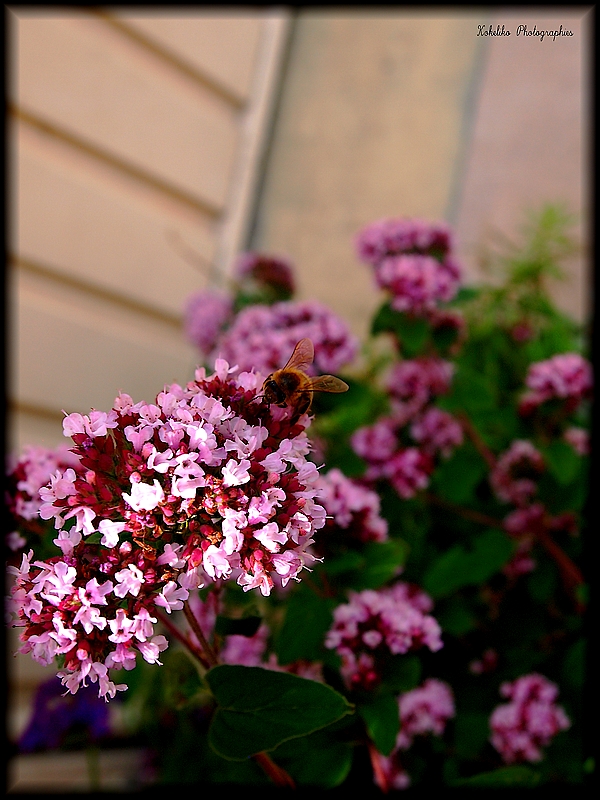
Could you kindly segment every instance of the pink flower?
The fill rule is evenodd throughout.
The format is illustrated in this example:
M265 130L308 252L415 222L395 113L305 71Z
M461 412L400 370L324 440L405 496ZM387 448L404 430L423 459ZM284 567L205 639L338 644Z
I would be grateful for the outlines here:
M293 269L289 260L279 256L274 256L256 252L246 252L239 255L234 267L234 272L243 289L253 294L257 289L265 288L270 289L277 299L285 300L292 296L295 290L295 283Z
M541 675L534 673L520 677L512 683L503 683L500 688L501 695L510 699L510 702L499 706L494 710L490 718L490 726L492 731L491 742L507 764L517 763L525 761L536 762L543 758L542 750L560 730L568 729L571 723L562 707L556 705L555 701L558 694L558 687Z
M442 735L447 721L455 716L454 699L450 685L433 678L425 681L421 687L402 694L399 699L399 706L401 725L396 744L399 749L406 750L411 746L415 736L432 733L438 736Z
M155 403L134 403L122 394L109 414L95 412L72 423L73 450L86 471L69 468L52 473L39 513L59 530L57 554L43 562L27 557L15 572L11 594L12 624L20 629L21 651L48 665L57 653L64 655L63 683L72 693L89 678L98 683L101 696L112 697L120 688L107 678L107 669L133 669L138 654L151 663L157 663L163 640L152 635L158 607L170 612L181 609L190 592L214 581L234 579L246 591L256 588L267 597L275 584L296 580L304 567L315 559L311 551L313 536L325 523L325 510L317 503L319 470L306 460L310 447L305 429L309 419L291 424L288 414L256 400L264 378L246 373L237 380L227 362L220 359L212 376L198 369L197 379L183 387L173 384L158 395ZM152 434L141 446L130 433L145 428ZM278 470L267 467L274 456ZM98 530L100 537L88 536Z
M417 415L432 400L436 397L446 393L450 387L454 368L451 363L437 358L425 357L412 360L404 360L394 366L388 378L387 387L392 399L393 416L398 425L403 425Z
M422 592L414 593L405 588L398 590L396 586L377 590L368 590L358 593L350 592L348 603L338 606L334 611L334 622L325 639L325 647L335 649L342 658L342 675L350 688L361 686L368 689L374 687L380 680L381 662L387 655L405 653L426 645L433 653L442 647L441 630L436 620L422 611Z
M333 536L338 532L345 543L350 538L360 541L385 541L389 532L387 523L380 515L380 500L377 493L348 478L338 469L332 469L326 474L320 476L318 484L320 492L319 498L327 514L327 520L323 531L328 537L322 536L319 543L327 549L329 537Z
M520 506L525 505L537 491L536 480L545 467L543 459L541 455L531 442L524 440L515 440L508 449L499 457L495 466L490 475L490 482L496 495L501 501Z
M448 413L435 407L431 407L414 420L411 426L410 431L412 438L420 445L424 452L433 455L439 452L443 458L448 458L454 448L461 445L463 441L463 431L459 423Z
M221 332L233 316L233 302L232 298L220 292L212 290L205 290L191 295L187 301L184 313L185 323L185 332L188 340L200 350L203 355L207 355L213 348Z
M460 280L460 268L450 253L452 245L450 229L442 223L431 223L415 219L384 219L368 226L357 235L356 244L359 257L374 267L375 279L380 287L389 291L392 296L391 305L395 310L425 317L434 310L440 302L447 302L455 296Z
M408 253L435 254L443 258L453 247L451 229L444 223L432 223L425 220L410 218L387 218L372 223L360 231L356 238L356 247L359 257L366 262L376 265L387 256Z
M563 437L566 442L571 445L577 454L581 456L587 456L590 452L590 440L589 433L583 429L575 427L569 427L564 433Z
M535 363L530 366L525 382L526 386L530 391L522 397L520 407L522 413L529 413L542 403L552 399L557 399L567 401L567 410L572 411L580 404L581 400L591 396L593 383L592 368L590 363L580 355L576 353L564 353L555 356L547 360Z
M408 499L414 496L418 491L427 488L429 481L429 477L433 469L433 464L430 457L416 448L408 448L398 451L383 467L383 474L403 499Z
M284 366L291 355L297 342L306 337L313 341L315 353L314 364L306 370L308 374L334 373L354 359L358 352L358 343L344 322L323 305L315 302L298 302L286 301L271 305L252 305L242 310L236 317L232 325L218 341L213 350L213 356L219 356L247 371L255 370L266 375Z

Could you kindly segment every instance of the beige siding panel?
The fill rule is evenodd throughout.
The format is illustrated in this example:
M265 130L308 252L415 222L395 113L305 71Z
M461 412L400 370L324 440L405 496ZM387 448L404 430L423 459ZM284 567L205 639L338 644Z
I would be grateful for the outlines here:
M42 406L51 411L86 412L93 407L102 410L109 410L116 395L122 390L137 400L152 400L167 382L191 380L197 358L193 350L184 342L182 333L175 327L103 300L69 286L60 286L50 279L44 279L20 268L14 280L19 302L11 320L15 350L11 363L10 390L15 402L35 407Z
M319 299L341 315L362 338L366 335L372 313L380 302L370 271L354 256L353 237L361 227L381 217L409 215L436 219L444 216L452 186L456 159L460 152L466 92L478 45L476 34L480 11L434 16L418 11L410 15L390 7L384 11L302 11L297 20L252 247L289 256L298 266L302 296Z
M194 9L178 9L121 11L112 7L109 12L120 21L146 37L152 42L164 47L165 51L184 62L191 68L214 81L243 102L249 96L264 11L251 13L235 10L225 14L221 11L207 12Z
M38 409L27 409L18 407L11 410L11 423L7 431L7 453L17 457L21 455L25 446L33 444L53 448L69 442L62 434L62 414L48 414L40 413Z
M17 23L18 87L17 103L26 112L42 119L110 155L199 199L220 210L225 203L237 140L236 114L231 106L183 73L133 42L106 23L98 19L48 18L39 19L24 14Z
M13 182L18 195L14 244L19 258L36 263L100 289L178 318L189 292L207 283L205 274L182 258L169 237L175 233L207 263L213 260L216 246L214 223L199 212L164 196L155 189L96 164L92 158L23 124L18 124L18 179Z

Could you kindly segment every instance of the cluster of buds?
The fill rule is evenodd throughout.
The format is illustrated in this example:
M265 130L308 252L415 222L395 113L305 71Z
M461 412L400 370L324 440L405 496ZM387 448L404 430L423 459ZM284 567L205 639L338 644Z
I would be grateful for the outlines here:
M438 396L448 391L452 376L452 364L439 358L426 357L402 361L394 367L388 378L387 387L390 398L391 414L381 419L373 425L356 430L351 439L352 448L368 463L364 479L372 481L387 479L403 499L411 498L418 491L427 487L438 458L448 458L455 447L460 446L463 440L463 431L457 420L450 414L430 404Z
M505 763L510 764L527 761L538 762L544 757L541 748L545 747L559 731L568 729L571 724L563 708L555 704L558 693L557 686L541 675L534 673L520 677L512 683L503 683L500 688L500 694L511 701L496 707L490 718L490 726L492 731L491 742L494 747L501 755Z
M405 582L397 582L392 587L349 594L349 602L334 609L334 622L325 639L325 647L335 649L342 659L341 673L349 688L373 689L381 681L381 669L390 655L404 654L425 646L435 653L443 646L440 626L430 613L433 605L430 597L419 588Z
M133 668L138 653L153 664L167 645L165 637L153 635L157 608L169 612L182 608L191 592L212 581L234 579L246 591L257 588L266 596L272 591L274 574L282 585L297 577L307 561L314 560L310 552L313 533L325 524L325 510L316 503L318 470L308 459L307 416L292 424L289 410L269 407L257 400L264 377L255 373L243 373L234 378L226 361L217 361L215 374L207 377L203 368L185 388L176 384L166 387L153 404L133 402L129 396L121 393L110 412L92 411L89 416L71 414L63 421L64 433L72 438L83 471L58 470L41 493L40 517L54 520L60 554L45 561L33 561L33 552L23 556L22 565L11 569L15 577L11 601L24 651L44 665L61 655L65 667L58 675L73 694L87 679L99 683L101 696L112 697L119 688L108 678L108 669Z
M391 305L395 310L417 316L435 316L439 303L450 301L456 294L460 281L460 269L455 259L451 254L452 242L450 230L446 225L438 223L433 224L419 219L382 219L368 226L359 233L356 239L356 248L360 259L374 266L376 283L391 294Z

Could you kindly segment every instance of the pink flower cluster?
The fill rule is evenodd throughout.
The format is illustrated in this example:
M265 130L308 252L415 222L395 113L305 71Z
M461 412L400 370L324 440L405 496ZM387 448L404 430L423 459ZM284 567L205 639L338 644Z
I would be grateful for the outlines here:
M401 727L396 742L396 748L406 751L412 744L415 736L423 735L429 733L439 736L443 734L447 721L455 716L455 710L453 694L449 685L439 680L431 678L425 681L420 687L400 695L399 704Z
M201 353L205 356L214 348L219 337L224 329L233 318L233 299L224 293L213 290L206 290L193 294L188 298L184 313L184 323L186 336L190 343L199 349Z
M431 733L439 737L443 734L448 720L455 716L455 709L453 693L449 685L437 679L429 678L420 687L400 695L399 700L399 712L401 727L397 737L395 749L386 757L379 753L375 754L377 761L378 783L383 792L392 789L406 789L410 784L410 777L402 765L400 758L400 751L409 750L415 737Z
M42 533L42 528L38 517L42 502L39 493L40 489L45 486L56 473L70 468L76 471L82 470L78 456L71 452L65 444L53 449L31 445L24 448L23 454L14 464L10 465L6 480L5 503L10 516L11 531L7 537L7 546L14 551L22 549L28 543L22 534L31 532Z
M426 645L433 653L443 646L440 626L428 612L434 607L430 597L417 587L401 581L391 587L377 590L365 590L359 593L350 592L348 603L338 606L334 611L334 622L325 639L325 647L336 650L342 659L341 674L350 689L360 687L372 690L381 680L381 662L390 655L403 654Z
M366 480L373 481L384 479L391 483L402 498L410 498L418 491L427 487L437 457L448 458L455 447L463 443L463 432L461 426L449 413L428 404L436 397L448 391L452 376L452 364L439 358L428 357L402 361L394 367L388 378L387 387L390 394L391 415L377 421L374 425L359 429L351 436L351 444L355 452L367 462ZM407 445L401 429L410 424L408 433L417 446Z
M442 224L433 224L417 219L384 219L370 225L359 233L355 242L359 258L373 265L378 285L392 294L391 305L395 310L421 316L434 311L440 302L447 302L455 296L460 282L460 267L450 254L451 246L451 236L449 228Z
M234 266L234 273L236 278L243 286L249 284L269 287L279 295L292 296L295 290L295 282L292 264L289 260L282 257L255 252L246 252L239 255Z
M42 563L25 554L20 568L13 568L12 604L24 651L44 665L63 655L65 666L59 675L72 694L88 679L100 682L100 695L113 696L118 688L107 676L108 669L133 668L138 653L154 664L167 643L163 636L153 636L156 608L169 612L182 608L190 593L210 581L236 579L245 591L257 588L268 596L276 574L284 585L297 576L311 556L309 550L314 532L325 524L325 510L316 503L318 470L306 457L310 447L305 431L306 417L291 425L287 409L270 408L256 400L264 377L256 373L243 373L234 379L226 361L217 361L215 374L207 377L203 368L185 388L175 384L165 387L154 403L138 402L121 393L110 412L91 411L90 415L71 414L63 421L64 434L71 437L84 472L69 468L52 475L49 485L41 490L41 518L54 520L60 554Z
M528 414L547 401L555 399L564 401L566 410L570 413L577 408L583 399L591 396L593 380L591 363L577 353L564 353L555 356L547 360L535 363L530 366L525 382L529 391L521 398L520 409L521 414Z
M545 468L544 460L539 452L532 443L526 440L514 440L510 446L498 459L490 474L490 483L499 500L521 507L526 506L537 491L536 480Z
M521 677L511 683L503 683L500 688L500 694L506 698L510 698L510 702L496 707L490 718L490 726L492 731L491 742L494 747L501 755L505 763L510 764L527 761L536 762L543 758L542 748L548 745L552 739L559 731L568 729L571 723L563 709L555 704L558 693L557 686L541 675L533 673Z
M302 338L309 338L313 341L315 354L314 365L306 371L311 374L335 373L343 366L351 362L358 354L358 343L343 321L323 305L312 301L300 302L285 301L270 305L252 305L242 310L236 317L233 323L216 344L212 355L223 358L243 370L255 369L266 375L285 366L296 345Z
M377 493L347 477L338 469L332 469L328 473L320 475L318 483L319 493L318 499L325 509L327 517L318 545L327 548L328 538L342 531L344 541L351 539L355 541L385 541L388 536L388 522L380 516L380 499Z

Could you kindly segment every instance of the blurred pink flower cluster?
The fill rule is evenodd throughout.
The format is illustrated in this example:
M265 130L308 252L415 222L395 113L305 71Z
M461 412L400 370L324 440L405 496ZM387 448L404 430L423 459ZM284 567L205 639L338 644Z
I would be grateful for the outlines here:
M258 287L265 286L269 287L276 293L282 295L282 300L292 296L296 288L293 267L289 260L281 256L275 256L257 252L246 252L240 254L234 266L234 278L243 287L248 283Z
M439 303L450 301L456 294L460 281L460 268L451 253L453 244L450 230L445 224L428 222L420 219L401 218L380 220L368 226L359 233L356 239L356 249L360 258L374 267L376 281L380 288L389 291L392 297L391 305L394 310L419 316L423 316L435 311Z
M40 533L39 511L43 503L38 491L49 482L52 476L69 468L80 472L81 466L78 456L71 452L66 444L53 449L40 446L30 445L24 448L23 453L15 463L9 463L5 489L5 504L9 514L11 530L7 536L7 544L10 550L16 551L22 549L28 542L16 529L27 532L34 529Z
M429 678L420 687L399 695L399 706L400 728L394 750L386 757L377 752L377 756L381 784L380 788L384 791L391 789L406 789L410 784L410 777L401 763L401 752L410 748L416 736L423 736L430 733L440 737L445 731L446 723L455 716L455 709L453 693L449 685L437 679Z
M528 390L521 399L519 408L520 413L526 415L531 413L542 404L550 400L559 400L564 402L565 412L570 413L578 407L582 400L591 396L593 384L592 368L590 363L578 353L564 353L556 355L549 359L532 364L529 368L525 382Z
M186 337L191 344L198 348L202 355L206 357L216 345L219 337L233 317L233 301L232 297L220 291L208 289L194 293L188 298L184 311L184 324Z
M339 531L343 532L344 541L385 541L388 537L388 523L380 514L380 499L377 493L347 477L338 469L332 469L328 473L320 475L318 483L319 492L318 499L325 509L327 516L326 521L317 545L317 550L327 546L327 537Z
M365 479L371 481L387 479L402 498L407 499L428 486L429 478L435 467L437 458L448 458L455 447L460 446L463 440L463 431L457 420L449 413L429 404L436 398L449 390L453 369L451 363L435 357L425 357L402 361L394 367L387 380L387 387L390 398L391 414L377 421L374 425L358 429L351 437L351 443L355 452L367 462ZM411 438L415 446L407 444L407 436ZM404 426L409 426L407 432L403 431Z
M526 761L537 762L543 758L542 748L548 745L559 731L568 729L571 724L563 708L555 704L558 693L558 687L543 676L533 673L521 677L511 683L503 683L500 688L500 694L511 701L496 707L490 718L490 726L492 731L491 742L494 747L501 755L505 763L510 764Z
M441 629L434 617L428 614L433 605L430 597L419 588L405 582L399 582L388 588L349 593L349 603L338 606L334 611L334 622L325 639L325 647L335 649L342 659L341 673L349 688L361 687L371 689L377 686L381 679L382 661L391 655L403 654L426 645L433 653L442 648Z
M216 343L212 356L223 358L243 370L255 369L266 375L282 367L286 364L296 345L303 338L311 339L314 346L314 364L305 371L309 374L334 373L354 359L358 352L358 341L350 332L346 324L325 306L313 301L296 302L288 301L270 305L251 305L239 312L230 326Z
M490 483L498 499L506 503L511 503L519 507L526 506L537 491L536 480L544 470L545 466L542 456L530 441L524 440L514 440L508 450L501 454L490 474Z
M259 373L243 373L234 378L226 361L217 361L215 374L207 377L203 368L185 388L173 383L157 396L155 403L135 402L121 393L110 412L91 411L90 415L69 414L63 422L64 434L71 437L82 468L78 473L72 467L52 473L49 484L40 490L42 519L53 520L58 533L54 542L62 553L45 561L32 561L33 552L23 556L21 567L10 568L15 577L11 601L24 651L44 665L63 655L65 667L58 675L72 694L88 680L99 683L101 696L112 697L119 688L108 677L108 669L133 668L138 652L150 663L156 663L167 643L165 637L153 635L157 607L168 613L181 608L191 592L211 581L236 579L245 591L256 588L268 596L276 573L283 586L314 559L309 550L314 532L325 524L325 510L316 502L318 470L306 457L310 447L304 428L307 418L290 425L289 412L254 401L264 380Z

